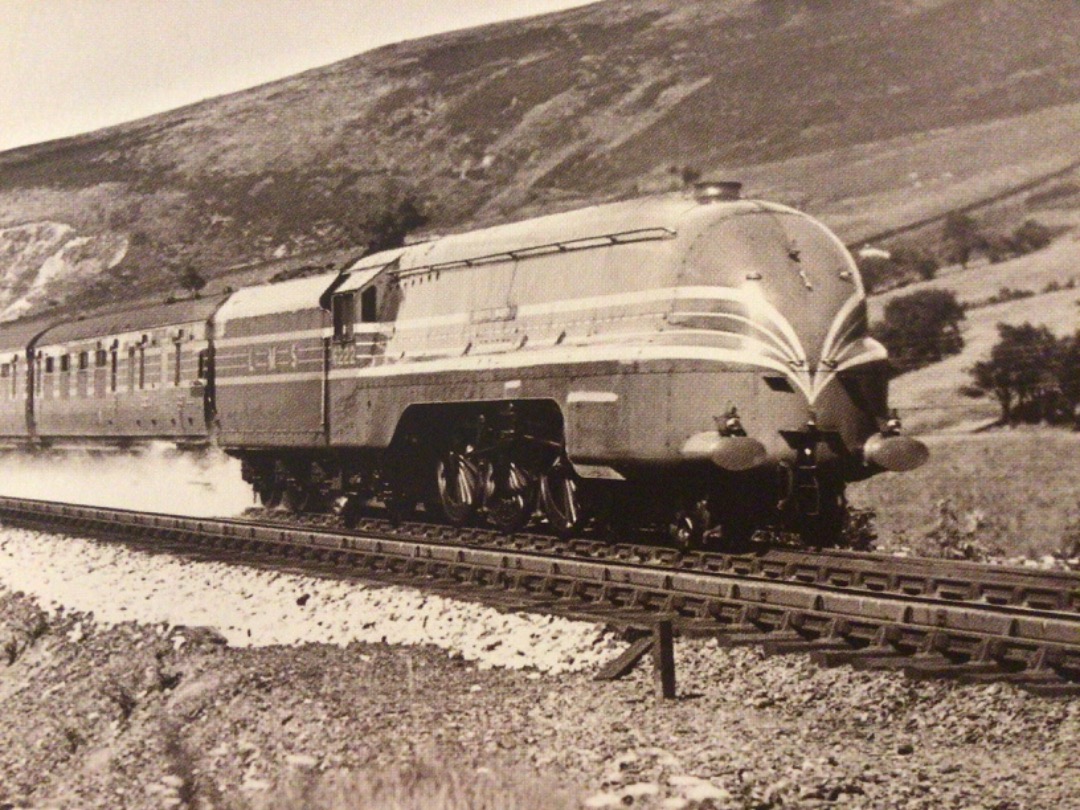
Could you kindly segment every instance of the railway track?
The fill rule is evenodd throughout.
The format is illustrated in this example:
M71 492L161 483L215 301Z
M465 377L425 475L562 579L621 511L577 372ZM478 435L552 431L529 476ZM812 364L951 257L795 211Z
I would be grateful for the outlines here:
M1009 681L1043 695L1080 694L1080 575L837 551L815 552L775 548L758 555L685 554L647 546L611 545L589 540L561 541L541 535L508 536L411 522L395 527L378 520L365 521L354 532L252 521L194 518L0 497L0 521L8 525L116 539L172 550L328 568L338 575L417 585L508 608L541 611L606 623L639 640L660 622L671 622L676 634L714 636L724 645L761 645L768 654L807 653L819 664L900 670L914 678L954 678L970 682ZM605 673L614 676L629 658Z

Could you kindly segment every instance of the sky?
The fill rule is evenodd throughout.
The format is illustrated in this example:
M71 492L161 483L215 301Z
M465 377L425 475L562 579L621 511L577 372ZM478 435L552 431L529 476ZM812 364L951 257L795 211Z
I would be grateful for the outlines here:
M88 131L160 112L199 100L253 86L352 56L377 46L445 31L584 5L592 0L0 0L0 150Z

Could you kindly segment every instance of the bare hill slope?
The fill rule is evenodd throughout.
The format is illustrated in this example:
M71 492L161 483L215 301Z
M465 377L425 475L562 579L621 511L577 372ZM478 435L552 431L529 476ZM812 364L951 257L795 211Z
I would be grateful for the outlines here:
M497 221L670 186L686 168L709 175L744 174L764 189L838 220L855 237L895 223L913 189L911 162L935 155L933 210L988 185L1048 171L1075 159L1076 105L1080 103L1080 5L1056 0L610 0L577 10L402 43L253 89L98 132L0 153L0 230L43 223L70 227L87 255L78 274L57 258L45 277L34 248L17 250L8 243L22 233L0 234L0 316L78 297L81 305L174 285L175 270L190 262L212 276L238 264L365 243L373 219L388 204L412 194L426 205L438 230ZM949 156L966 168L958 178Z

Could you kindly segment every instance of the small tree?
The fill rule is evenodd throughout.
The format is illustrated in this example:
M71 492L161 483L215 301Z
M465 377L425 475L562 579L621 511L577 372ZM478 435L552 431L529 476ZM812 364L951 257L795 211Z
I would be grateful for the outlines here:
M369 226L373 234L366 248L365 256L385 250L401 247L405 244L405 238L411 232L425 225L428 221L428 217L421 208L419 201L410 192L396 201L388 204Z
M996 398L1001 408L1001 422L1011 424L1024 420L1035 421L1049 417L1053 399L1059 391L1055 371L1060 359L1061 348L1057 339L1045 326L1036 327L1029 323L1018 326L998 323L1000 341L992 348L990 360L977 362L970 370L975 390L990 394Z
M1010 242L1017 255L1022 255L1036 251L1048 245L1053 240L1053 231L1047 226L1033 219L1028 219L1012 233Z
M883 322L874 326L873 333L888 349L895 368L902 372L940 361L945 356L961 352L964 344L959 328L966 315L952 290L922 290L911 294L894 298L886 305Z
M192 298L197 298L200 292L207 284L206 280L193 265L188 264L177 270L177 279L180 286L191 294Z
M930 280L934 278L939 267L938 261L931 255L919 249L905 246L895 250L892 255L893 262L909 273L913 273L923 280Z
M946 247L946 255L948 260L960 264L965 267L974 251L983 247L986 241L981 233L977 222L969 215L957 212L952 212L945 218L942 237Z

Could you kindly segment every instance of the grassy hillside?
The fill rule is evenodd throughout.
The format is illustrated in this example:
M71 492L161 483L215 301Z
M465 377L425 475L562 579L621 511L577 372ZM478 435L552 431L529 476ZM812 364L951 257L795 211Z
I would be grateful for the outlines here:
M963 351L940 362L900 376L891 383L891 400L901 411L908 428L919 432L939 429L968 430L994 420L1001 412L992 398L973 399L960 395L960 388L971 381L967 371L977 360L988 359L991 347L998 341L997 323L1045 325L1059 335L1070 334L1080 327L1080 233L1070 231L1057 239L1048 247L1029 255L997 264L980 264L966 268L950 268L931 281L911 285L873 298L870 307L871 320L880 320L888 300L923 289L953 290L960 301L968 306L962 328L965 345ZM1030 296L988 305L986 301L1006 287L1035 293Z
M377 213L409 195L425 203L433 228L444 231L670 187L685 170L749 180L749 191L800 203L853 239L993 193L1074 160L1080 85L1080 6L1058 0L760 0L609 0L590 7L395 45L263 86L99 132L0 153L0 229L43 223L69 226L96 258L70 279L61 260L42 281L22 251L7 248L0 233L0 309L16 305L35 289L30 309L77 298L81 305L175 286L175 270L190 263L213 276L237 265L365 244ZM19 274L4 257L18 252Z

